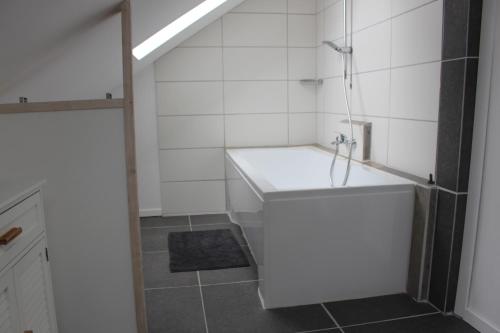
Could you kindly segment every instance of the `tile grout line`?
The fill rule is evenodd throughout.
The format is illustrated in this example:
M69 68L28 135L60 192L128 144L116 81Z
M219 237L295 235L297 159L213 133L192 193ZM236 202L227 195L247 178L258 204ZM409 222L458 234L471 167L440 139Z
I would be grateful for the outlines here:
M439 314L441 314L440 310L435 312L427 313L416 315L401 317L394 318L390 319L375 321L357 324L347 325L341 327L344 328L348 328L360 326L369 325L380 323L390 322L395 321L403 320L407 319L424 317Z
M199 291L200 293L202 306L204 321L206 333L209 333L207 321L206 314L205 306L204 301L202 289L200 276L199 271L197 271L197 275Z
M201 277L200 279L200 285L196 284L196 285L173 286L168 287L159 287L147 288L144 290L155 290L176 289L189 288L202 287L223 286L228 285L242 284L259 282L261 280L247 280L230 282L226 282L207 284L201 284Z
M333 316L328 310L324 304L325 303L321 303L321 306L325 312L326 312L329 317L334 323L340 331L341 333L345 333L341 326L339 324Z
M167 226L149 227L141 227L141 229L167 229L180 228L184 228L189 227L191 230L189 231L192 231L192 228L191 224L187 225L171 226ZM195 227L209 226L222 225L231 225L231 223L206 223L208 224L203 224L195 225Z

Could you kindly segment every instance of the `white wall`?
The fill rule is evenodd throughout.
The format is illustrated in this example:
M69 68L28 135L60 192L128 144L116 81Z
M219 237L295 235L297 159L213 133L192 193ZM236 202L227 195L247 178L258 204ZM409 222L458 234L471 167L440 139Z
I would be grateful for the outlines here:
M316 77L315 44L316 9L314 1L278 0L266 1L248 0L157 61L155 65L158 112L161 184L163 213L168 214L201 213L225 211L224 147L271 146L310 144L316 142L315 115L315 87L301 85L298 80Z
M421 0L417 1L385 0L376 1L356 0L352 2L352 18L348 24L348 32L352 32L353 59L352 64L352 90L348 92L354 119L372 122L372 161L425 178L435 170L440 83L442 31L442 0ZM343 45L343 1L317 0L317 49L318 77L325 79L324 85L318 89L317 102L318 142L328 148L338 134L340 121L346 118L346 114L341 76L342 72L341 57L334 51L320 43L324 40L333 40L338 44ZM351 1L348 1L349 17L351 17Z
M12 181L21 180L47 180L44 193L47 233L59 331L77 333L102 333L113 332L132 333L136 331L128 221L123 124L123 110L97 110L91 111L6 115L0 115L0 179Z
M140 213L141 216L156 216L161 215L160 179L159 164L157 124L155 78L153 66L148 66L134 77L134 95L136 136L138 180L139 201Z

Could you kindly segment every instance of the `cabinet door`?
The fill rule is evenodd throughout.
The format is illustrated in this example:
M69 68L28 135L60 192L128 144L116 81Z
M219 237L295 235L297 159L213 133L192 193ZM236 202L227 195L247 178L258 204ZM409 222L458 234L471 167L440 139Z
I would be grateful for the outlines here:
M0 277L0 332L5 333L15 333L19 332L19 323L17 313L17 306L16 302L14 286L13 273L10 269Z
M14 273L14 282L19 311L19 315L21 326L21 331L33 331L33 333L57 333L56 325L50 273L45 250L45 240L41 240L21 259L16 264L13 269Z

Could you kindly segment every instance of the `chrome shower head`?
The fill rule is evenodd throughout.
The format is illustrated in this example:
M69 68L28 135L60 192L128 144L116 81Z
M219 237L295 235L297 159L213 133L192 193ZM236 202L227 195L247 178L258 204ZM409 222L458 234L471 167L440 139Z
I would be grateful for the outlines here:
M332 48L336 51L343 54L351 54L353 51L352 47L348 46L341 47L331 41L323 41L323 44L327 45Z

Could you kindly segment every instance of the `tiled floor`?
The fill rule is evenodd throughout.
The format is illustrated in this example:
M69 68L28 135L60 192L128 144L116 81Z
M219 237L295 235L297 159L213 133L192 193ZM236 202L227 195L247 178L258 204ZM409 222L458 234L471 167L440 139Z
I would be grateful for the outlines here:
M147 218L142 220L143 252L148 324L150 333L270 333L315 332L358 333L398 333L473 333L478 332L464 322L452 316L442 316L430 305L415 302L405 295L395 295L359 300L346 301L272 310L262 310L257 291L257 275L256 266L249 252L245 241L238 226L232 225L226 215L159 218ZM231 228L251 262L251 267L210 271L179 273L169 273L168 232L177 231L220 229Z

